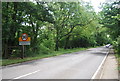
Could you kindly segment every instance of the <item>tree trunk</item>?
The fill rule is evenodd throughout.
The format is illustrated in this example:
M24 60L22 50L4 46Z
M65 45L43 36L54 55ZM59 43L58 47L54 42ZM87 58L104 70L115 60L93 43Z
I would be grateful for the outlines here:
M3 45L2 43L3 46L3 50L2 48L3 52L3 55L2 56L7 59L8 57L8 52L7 54L8 50L7 48L8 46L8 39L3 40L5 41L2 40ZM9 23L8 16L5 17L6 21L7 22L5 22L8 27L8 21ZM8 14L9 12L8 13L9 8L9 3L6 4L7 12Z
M59 49L59 40L57 35L56 40L55 47L55 51L58 51Z
M66 38L64 49L68 49L70 47L68 47L70 35L69 34Z
M59 49L59 30L57 26L56 27L56 36L55 47L55 51L58 51Z
M12 46L16 45L16 41L15 37L16 33L17 30L15 29L17 28L16 25L16 21L17 7L17 3L15 2L13 2L13 6L14 4L13 9L15 12L11 15L12 19L12 24L10 26L10 32L13 32L11 33L10 34L8 42L8 46ZM9 54L8 57L10 57L12 52L12 50L9 50Z

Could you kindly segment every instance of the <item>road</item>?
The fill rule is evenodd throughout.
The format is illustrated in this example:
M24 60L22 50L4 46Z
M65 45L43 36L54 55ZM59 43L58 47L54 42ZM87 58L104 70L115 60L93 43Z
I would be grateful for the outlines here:
M36 60L23 63L18 65L8 66L4 68L2 68L2 78L5 79L91 79L94 74L103 60L106 55L107 51L108 53L108 48L102 47L99 47L95 48L91 48L87 50L77 52L68 54L66 54L58 56L52 57Z

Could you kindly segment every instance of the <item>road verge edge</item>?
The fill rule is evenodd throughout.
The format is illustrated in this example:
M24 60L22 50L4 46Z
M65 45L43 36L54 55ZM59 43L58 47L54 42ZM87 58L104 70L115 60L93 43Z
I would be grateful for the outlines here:
M96 79L96 77L98 73L104 64L107 57L109 53L110 48L109 50L108 48L108 50L105 57L104 58L98 68L93 75L91 79ZM100 79L102 75L101 73L100 77Z

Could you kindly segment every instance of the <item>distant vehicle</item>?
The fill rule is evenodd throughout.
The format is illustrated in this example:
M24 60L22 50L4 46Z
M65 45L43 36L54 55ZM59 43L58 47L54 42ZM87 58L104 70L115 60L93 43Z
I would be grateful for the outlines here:
M109 48L111 44L108 44L104 47Z

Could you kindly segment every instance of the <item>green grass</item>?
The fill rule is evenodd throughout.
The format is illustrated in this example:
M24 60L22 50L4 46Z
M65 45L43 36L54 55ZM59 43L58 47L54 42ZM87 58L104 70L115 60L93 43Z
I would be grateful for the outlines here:
M27 57L23 59L18 58L14 59L3 59L2 62L2 66L4 66L12 64L20 63L28 61L40 59L49 57L56 56L68 53L77 52L79 51L89 49L87 48L76 48L72 49L68 49L64 50L65 49L60 49L59 51L55 51L50 54L41 54L37 55L34 57Z

